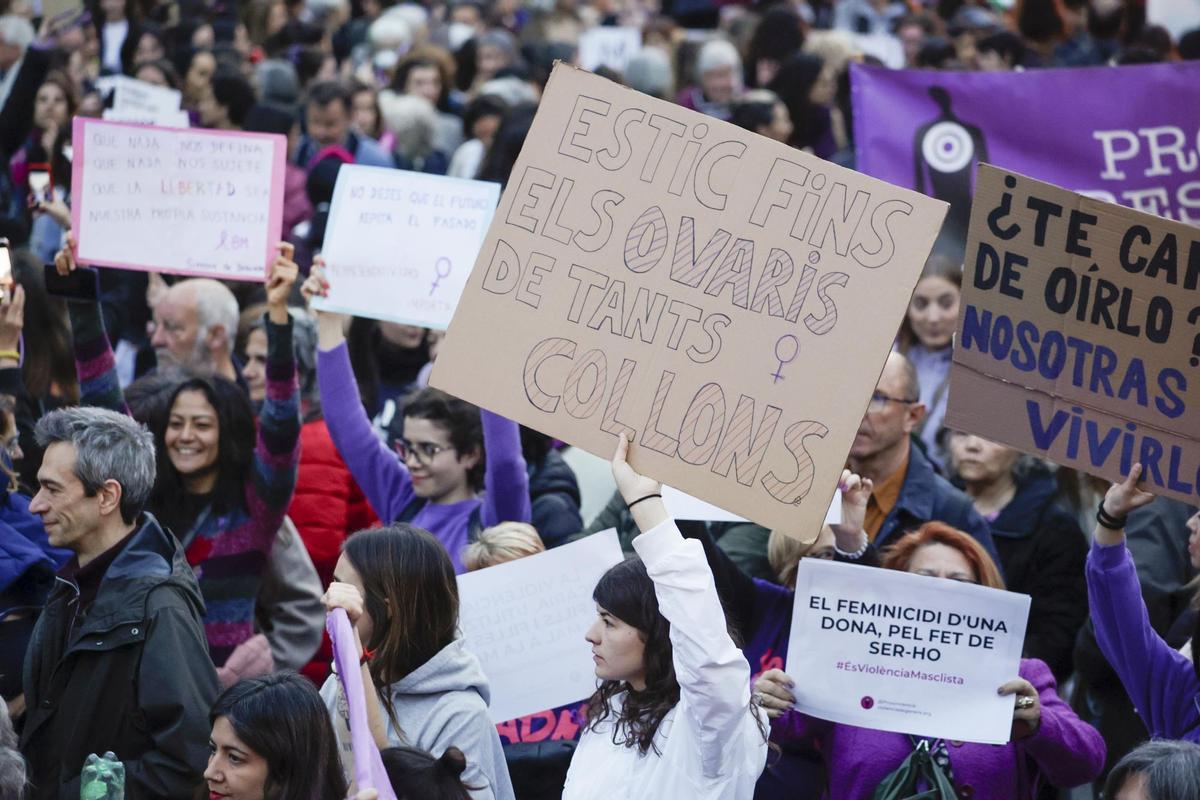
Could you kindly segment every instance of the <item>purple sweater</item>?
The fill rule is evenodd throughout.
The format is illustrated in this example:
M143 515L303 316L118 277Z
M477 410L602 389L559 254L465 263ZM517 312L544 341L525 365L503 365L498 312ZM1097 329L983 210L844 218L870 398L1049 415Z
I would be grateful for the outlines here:
M961 796L971 796L976 800L1029 800L1035 796L1037 785L1047 782L1056 787L1074 787L1094 780L1102 771L1106 750L1099 732L1081 720L1058 696L1052 672L1043 661L1023 658L1018 673L1037 688L1042 706L1042 722L1037 734L1005 745L947 742L954 783ZM795 711L784 714L772 725L776 737L784 743L799 742L817 743L825 757L829 780L828 800L862 800L872 796L879 783L913 751L912 743L905 735L824 721Z
M1200 743L1200 684L1190 660L1168 646L1151 628L1132 556L1124 543L1106 546L1093 543L1085 565L1091 614L1098 646L1117 674L1152 737L1187 740Z
M378 517L386 524L397 520L408 505L417 499L407 468L375 434L361 401L346 345L342 343L332 350L318 350L317 371L323 412L334 444ZM526 467L522 454L518 424L485 410L481 411L486 455L484 497L448 504L425 503L410 523L431 532L445 547L458 574L465 571L461 561L461 551L467 546L471 515L479 508L483 526L490 526L506 521L530 522L531 508Z

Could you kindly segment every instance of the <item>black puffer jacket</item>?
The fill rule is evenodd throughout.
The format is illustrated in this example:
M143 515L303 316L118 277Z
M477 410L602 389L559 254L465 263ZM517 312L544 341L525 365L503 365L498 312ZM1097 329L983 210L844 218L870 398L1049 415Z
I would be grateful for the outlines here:
M539 533L546 547L551 548L564 543L568 537L580 531L583 527L580 511L580 493L576 477L572 469L557 451L551 449L540 463L530 469L529 482L532 510L532 523Z
M1074 514L1054 501L1057 487L1050 470L1039 464L1018 485L1016 494L991 524L992 536L1001 561L1007 587L1011 591L1030 595L1032 599L1025 642L1024 657L1042 659L1048 664L1059 682L1064 682L1072 672L1075 637L1088 616L1088 602L1084 571L1088 542Z
M75 585L59 578L33 633L25 662L24 684L28 709L20 742L36 800L77 800L80 796L80 770L88 754L112 750L125 766L127 800L190 797L198 785L207 760L208 713L220 689L202 628L203 603L196 580L178 543L147 513L140 527L106 571L90 611L66 641L79 593Z

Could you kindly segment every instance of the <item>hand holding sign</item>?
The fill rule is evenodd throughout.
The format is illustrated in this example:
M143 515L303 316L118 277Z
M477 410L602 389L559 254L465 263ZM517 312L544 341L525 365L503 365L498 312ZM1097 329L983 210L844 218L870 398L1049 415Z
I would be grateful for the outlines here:
M292 288L299 273L298 265L292 260L295 246L287 242L279 242L279 252L271 266L266 286L269 317L272 323L279 325L287 324L289 318L287 304Z
M316 315L318 324L318 345L321 350L330 350L343 342L345 337L344 328L345 315L336 312L324 310L313 300L327 297L331 286L326 276L324 259L320 256L316 256L309 275L301 287L301 294Z
M868 478L863 478L848 469L844 469L839 484L841 495L841 518L839 522L830 524L836 540L836 547L845 553L856 553L866 545L868 538L864 528L867 503L873 491L873 481Z
M754 687L753 702L763 707L770 719L774 720L793 707L797 699L792 690L795 686L794 680L780 669L771 669L764 672L756 681Z

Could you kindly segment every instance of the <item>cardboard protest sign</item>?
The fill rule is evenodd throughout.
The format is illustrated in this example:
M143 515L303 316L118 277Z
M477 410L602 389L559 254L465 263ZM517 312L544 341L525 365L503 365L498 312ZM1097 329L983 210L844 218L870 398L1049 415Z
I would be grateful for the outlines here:
M560 64L555 70L432 372L430 384L608 459L620 431L632 437L631 464L641 472L768 527L815 534L824 517L849 449L946 208L944 203L863 176L722 122Z
M642 46L642 34L640 29L636 27L595 26L583 32L580 38L578 48L578 62L585 69L591 71L604 67L620 72L624 71L631 57L638 53Z
M797 709L818 718L860 727L953 740L1000 744L1009 742L1015 698L997 696L998 686L1017 677L1030 604L1029 596L949 580L896 571L806 558L799 562L786 672L797 679Z
M576 702L593 694L596 686L592 656L584 637L597 615L592 593L602 574L624 558L615 531L610 529L546 552L458 576L460 603L460 625L467 648L478 657L493 689L489 715L498 723Z
M78 245L77 256L82 263L235 280L265 280L268 266L274 259L281 229L286 137L277 135L170 129L129 125L76 117L73 126L74 166L72 178L73 228Z
M984 164L972 214L957 340L952 363L946 424L1114 481L1122 480L1134 462L1143 463L1143 488L1195 504L1200 493L1200 335L1200 229L1086 197Z
M339 170L327 226L323 252L331 287L329 296L313 303L316 308L444 330L449 324L494 213L499 196L499 184L375 167L346 165Z

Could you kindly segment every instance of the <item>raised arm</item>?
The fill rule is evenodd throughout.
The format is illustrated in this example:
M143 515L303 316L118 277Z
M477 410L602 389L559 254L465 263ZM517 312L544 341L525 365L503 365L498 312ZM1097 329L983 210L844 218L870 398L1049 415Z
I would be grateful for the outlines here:
M654 583L660 611L670 623L673 663L685 708L696 726L702 769L707 777L719 775L726 766L727 747L747 714L751 714L748 663L727 632L726 619L700 542L684 540L662 503L660 485L652 479L637 474L627 462L628 440L622 435L613 462L613 475L641 533L633 543Z
M291 243L280 243L280 254L273 263L266 287L268 299L266 327L268 346L266 373L266 394L260 413L254 460L253 478L246 487L246 498L249 509L260 519L272 538L267 549L281 524L295 486L299 457L300 418L296 366L292 335L292 321L287 309L287 300L299 270L291 258L293 251Z
M339 453L378 517L386 524L396 520L407 505L415 498L408 470L388 447L376 436L361 401L344 337L341 315L318 310L318 344L317 375L324 416L332 439ZM329 284L324 274L322 260L318 257L301 291L307 300L327 295Z
M518 424L497 414L481 409L486 458L485 495L481 514L484 527L508 521L529 522L532 516L526 464L523 458Z
M113 352L104 326L100 304L96 302L68 302L81 404L104 408L129 415L120 385ZM55 255L55 266L60 275L70 274L78 267L74 253L76 243L69 232L66 245Z
M1190 661L1165 643L1152 628L1141 593L1134 562L1125 544L1124 523L1129 512L1152 501L1153 495L1136 488L1142 465L1135 464L1124 482L1111 486L1102 502L1092 548L1088 556L1086 571L1089 599L1097 643L1117 674L1152 736L1175 739L1200 732L1200 682Z

